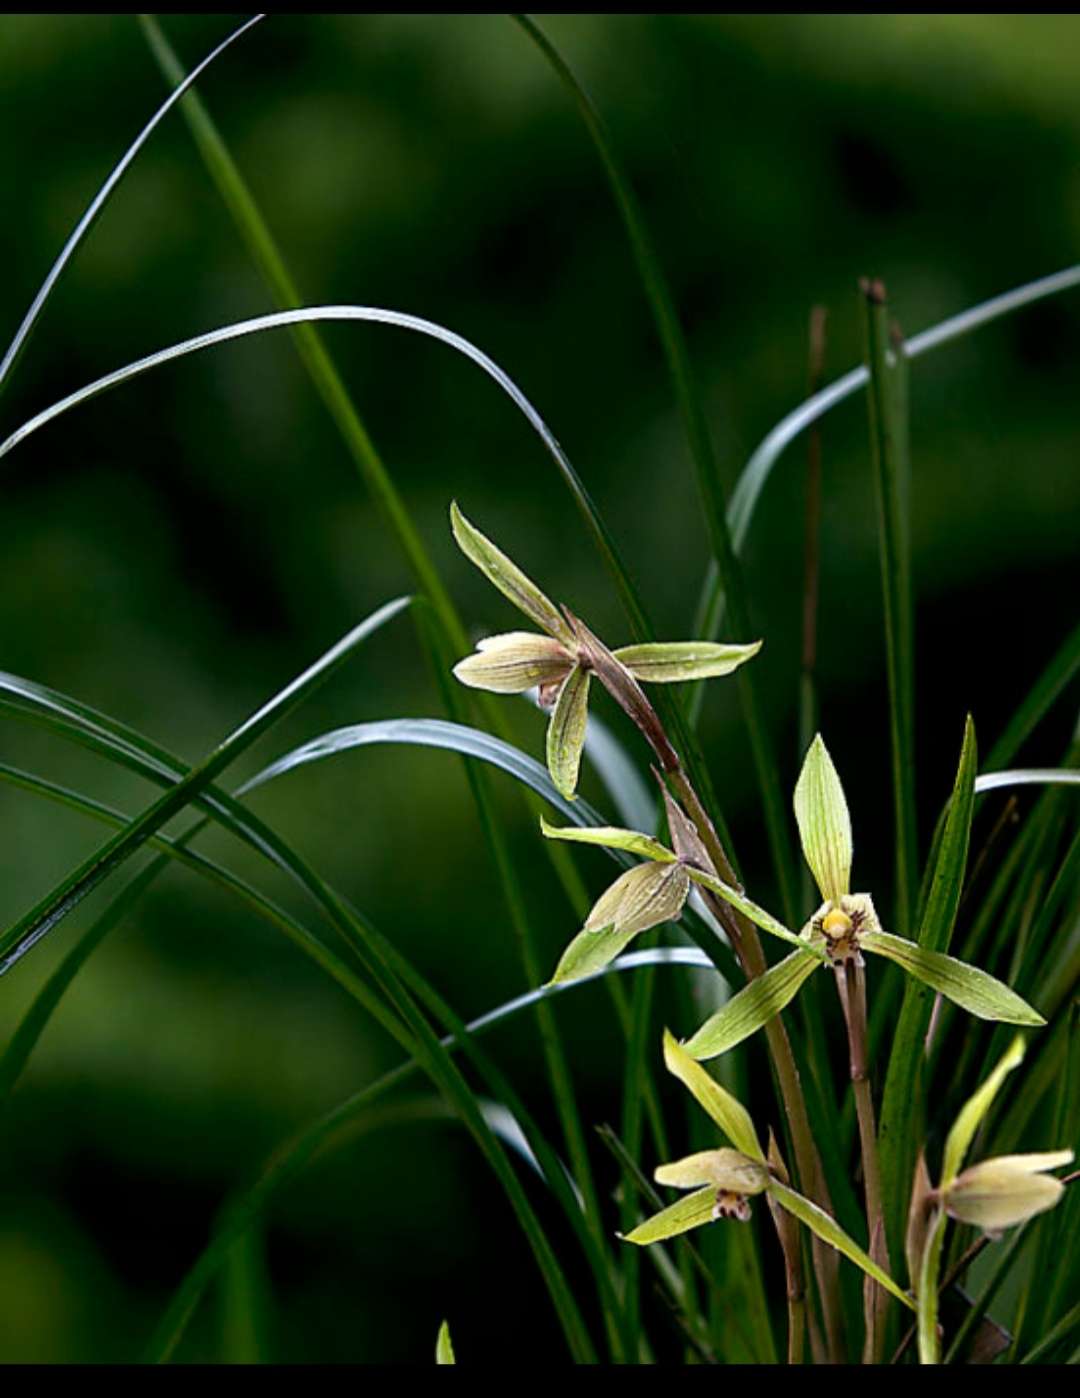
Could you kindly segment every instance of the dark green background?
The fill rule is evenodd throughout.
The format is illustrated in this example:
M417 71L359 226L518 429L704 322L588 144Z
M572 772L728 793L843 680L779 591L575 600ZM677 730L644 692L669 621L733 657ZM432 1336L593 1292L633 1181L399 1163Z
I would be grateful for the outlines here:
M1080 217L1076 16L599 16L544 20L597 99L651 225L689 336L724 472L731 481L765 431L805 394L808 309L828 306L830 376L860 358L859 274L881 275L907 332L1076 260ZM688 634L706 554L702 513L658 343L610 195L578 115L538 52L505 16L275 16L238 44L201 87L311 303L354 302L408 310L464 333L513 375L550 421L611 525L665 637ZM3 665L110 710L192 761L365 614L413 584L308 382L287 336L278 332L175 365L71 414L4 460ZM286 1133L397 1062L397 1050L284 941L189 874L172 871L87 966L50 1026L7 1114L0 1168L0 1360L118 1360L135 1356L224 1199ZM965 711L973 711L984 751L1076 616L1078 295L1071 292L919 361L912 378L922 838L950 785ZM449 1315L461 1358L560 1354L547 1301L498 1188L459 1126L434 1119L379 1129L326 1158L280 1198L267 1229L272 1358L428 1362L440 1318ZM562 484L521 420L485 376L443 347L380 327L330 327L325 337L470 630L508 630L518 619L454 550L446 519L451 496L535 577L615 644L627 637L616 599ZM379 748L305 770L253 799L253 805L400 944L464 1014L483 1011L525 984L459 761L448 755ZM148 351L271 306L176 114L152 139L73 264L3 400L3 433L63 393ZM0 17L1 335L12 333L66 235L164 90L132 16ZM855 399L826 420L820 672L823 729L847 783L856 829L856 884L888 889L890 808L880 591L864 401ZM788 791L795 779L805 445L784 457L754 519L745 561L763 653L755 663ZM408 617L376 637L335 681L241 764L236 779L296 742L348 721L442 712ZM9 924L103 837L79 818L7 789L0 794L0 913ZM709 691L703 737L749 884L763 902L774 898L734 687L718 681ZM617 1117L622 1054L600 989L563 1000L560 1007L588 1123ZM134 810L152 797L137 781L6 718L2 755ZM576 929L519 803L498 779L547 964ZM2 983L0 1033L6 1033L113 884ZM549 1116L535 1027L522 1022L490 1044L544 1120ZM170 16L166 28L189 65L206 53L240 17ZM213 1295L190 1332L183 1358L231 1355ZM1066 705L1023 756L1053 764L1070 730ZM204 846L290 901L245 852L211 834ZM504 699L534 753L543 731L517 700ZM582 866L597 892L608 872L594 856ZM576 1255L538 1193L560 1252ZM605 1198L615 1170L597 1157Z

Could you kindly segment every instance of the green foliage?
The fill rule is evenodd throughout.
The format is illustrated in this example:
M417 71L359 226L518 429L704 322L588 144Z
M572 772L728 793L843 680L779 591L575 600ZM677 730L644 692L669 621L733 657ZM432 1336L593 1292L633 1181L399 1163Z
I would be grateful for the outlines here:
M556 342L546 308L501 298L556 262L521 230L545 223L549 154L520 112L521 172L507 170L476 227L500 226L494 204L519 181L520 223L503 216L522 281L489 249L479 259L492 284L455 305L453 238L423 191L442 177L415 156L397 194L435 272L402 292L391 247L347 283L308 263L304 280L329 292L310 306L284 256L304 258L293 217L317 204L269 181L248 136L231 150L243 57L256 67L294 18L250 19L186 74L161 22L140 15L141 32L171 89L75 222L0 361L0 459L62 469L68 455L157 463L187 510L175 457L188 450L207 473L244 452L231 485L240 528L197 500L184 527L200 552L191 577L130 500L63 477L77 529L42 547L43 500L22 515L13 472L12 579L30 593L46 574L21 532L80 588L87 563L71 542L94 533L162 555L152 634L195 634L193 580L235 569L259 613L274 606L251 572L250 517L267 524L297 645L228 683L233 644L222 647L203 709L252 715L193 763L112 713L122 656L150 714L186 723L206 750L204 717L138 629L83 674L45 597L9 647L57 684L0 673L0 712L20 760L0 764L13 818L6 848L13 911L0 939L0 1106L20 1210L56 1194L51 1253L17 1231L0 1237L0 1292L18 1349L43 1313L75 1358L287 1361L294 1316L324 1305L322 1270L339 1237L349 1256L379 1260L355 1356L424 1348L414 1287L483 1316L486 1341L590 1363L775 1361L786 1337L787 1362L961 1362L993 1344L1009 1363L1076 1359L1077 1191L1069 1185L1079 1121L1077 741L1054 729L1080 668L1080 635L1051 586L1027 614L1042 671L998 644L962 706L996 715L982 774L970 715L950 796L923 862L917 794L950 789L936 759L938 703L967 652L954 630L925 664L929 505L954 466L909 363L1039 302L1053 344L1053 298L1080 284L1080 268L1041 277L905 339L879 281L863 280L865 361L776 424L736 478L742 428L715 422L720 404L775 418L793 297L817 295L829 260L798 253L802 230L783 234L797 271L775 308L759 283L730 380L716 378L706 333L679 320L708 278L737 269L784 218L774 208L693 269L662 183L649 196L648 160L692 186L657 130L596 99L546 30L517 15L467 18L498 38L499 63L455 64L467 84L506 81L505 103L548 102L543 130L577 154L590 140L616 207L590 214L575 179L571 243L602 227L598 264L539 297L565 310ZM14 372L91 229L130 198L176 107L198 152L184 178L209 179L256 270L232 264L186 326L170 275L145 301L162 348L104 373L88 336L75 356L60 316L35 343L45 363L75 362L85 386L45 384L27 417ZM825 442L820 674L809 675L848 786L818 734L794 780L795 664L787 523L761 493L787 446L832 408L865 389L870 429L846 478L843 427ZM127 1152L148 1162L155 1240L175 1211L182 1240L154 1259L160 1288L127 1285L101 1238L117 1219L78 1214L95 1188L95 1157ZM679 86L720 31L737 47L758 32L750 16L593 19L668 41ZM613 289L650 311L700 498L695 509L682 491L655 362L633 360L635 331ZM555 602L453 503L484 490L475 462L504 461L491 516L512 507L497 533L545 564ZM163 431L150 451L122 415L143 397L149 438L166 365L197 383L182 448ZM471 640L470 570L443 574L463 557L538 629ZM1007 411L1018 443L1043 406L1017 370L1017 387L955 408L974 438ZM232 1014L249 1086L231 1102L212 1091L228 1057L199 1059L203 1038ZM402 55L377 45L334 54L354 91L356 63L417 99ZM372 528L345 488L319 495L323 448L343 449L378 512ZM315 399L300 433L272 344L285 328ZM536 445L586 527L552 544ZM305 1214L319 1245L314 1301L276 1232ZM971 463L961 451L947 510L949 544L979 522ZM405 356L427 341L456 350L485 377L435 379ZM112 1101L104 1087L127 1014L146 1020L142 1052L115 1054L135 1087ZM305 726L231 791L222 775L286 722ZM589 464L588 484L504 362L541 394ZM40 1167L54 1137L90 1166L77 1190ZM702 680L731 676L738 711L702 715ZM227 964L260 1008L250 1019L217 999ZM220 130L193 84L210 74L235 107ZM795 831L824 905L798 909ZM598 47L625 77L654 60L631 43ZM364 645L412 600L421 646L406 645L399 627ZM95 334L107 335L104 232L97 247ZM360 286L420 311L338 301L339 285ZM601 266L613 309L591 321L586 294ZM853 837L879 900L851 891ZM882 634L863 616L877 550ZM185 236L215 227L202 185ZM222 1204L200 1183L185 1219L173 1198L207 1171ZM616 603L629 621L630 645L604 644ZM101 1309L92 1325L63 1299L77 1286ZM461 758L471 806L432 751ZM29 193L15 225L55 227ZM933 17L861 17L881 35ZM280 482L279 435L307 475ZM84 818L110 831L98 848L69 833ZM131 977L120 1014L97 977ZM700 583L696 641L656 641L683 630ZM929 376L939 397L957 392L944 356ZM551 101L556 79L570 95L584 134ZM409 1304L395 1305L390 1277L404 1256ZM436 1364L456 1362L446 1320L436 1333ZM593 880L597 848L619 866L615 882ZM913 315L937 304L899 277ZM296 658L343 631L345 637L305 669ZM416 593L372 611L405 574ZM261 1114L248 1104L252 1081L278 1105ZM274 1056L295 1015L306 1039ZM341 1041L341 1072L312 1078ZM548 729L517 699L534 689ZM899 165L880 184L904 203ZM808 206L832 202L820 170ZM589 712L615 701L617 729ZM64 692L105 690L100 708ZM433 706L447 718L384 716ZM850 289L850 247L833 270ZM670 1204L649 1183L689 1192ZM434 412L465 414L440 432Z

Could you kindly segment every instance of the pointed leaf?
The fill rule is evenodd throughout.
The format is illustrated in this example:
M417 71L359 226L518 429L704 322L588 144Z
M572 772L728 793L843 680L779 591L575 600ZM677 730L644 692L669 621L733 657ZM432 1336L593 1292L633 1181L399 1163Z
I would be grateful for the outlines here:
M849 812L841 783L831 758L819 733L809 748L795 789L794 809L805 856L824 899L837 903L850 891L850 873L852 858L852 836Z
M888 933L877 931L860 935L862 949L888 957L911 974L979 1018L1034 1027L1043 1025L1046 1021L1016 993L988 973L950 956L926 950L907 940Z
M569 655L559 642L550 637L533 633L517 632L501 634L481 640L477 646L477 653L465 658L453 667L453 673L460 682L470 687L498 693L521 693L537 686L558 683L566 677L573 663Z
M1025 1047L1023 1037L1018 1034L987 1079L967 1101L961 1109L947 1138L945 1146L940 1187L943 1191L949 1188L961 1168L964 1158L974 1136L1008 1073L1017 1067L1024 1057Z
M909 1309L914 1310L916 1305L899 1287L840 1226L834 1219L815 1204L774 1178L769 1188L770 1195L819 1237L854 1263Z
M685 1051L696 1060L708 1060L727 1052L754 1033L783 1009L793 998L805 980L821 963L816 956L801 951L793 953L745 986L705 1023L684 1045Z
M746 1109L680 1046L670 1031L665 1030L663 1043L665 1063L669 1071L685 1085L697 1101L737 1149L754 1160L764 1163L765 1158L751 1118Z
M653 1176L659 1184L685 1189L709 1184L718 1189L735 1194L752 1195L760 1193L767 1188L770 1178L769 1171L761 1164L730 1148L701 1151L657 1168Z
M456 1364L448 1323L444 1320L439 1328L436 1347L436 1365L452 1365Z
M649 643L626 646L612 653L640 682L653 683L685 682L724 676L731 673L760 650L762 642L745 645L724 644L705 641L680 643Z
M588 715L589 673L577 666L570 672L561 689L548 727L546 752L548 768L556 789L568 800L574 800L585 736Z
M451 520L454 537L465 556L521 611L551 636L566 643L572 643L573 638L569 625L551 600L500 550L467 520L455 503L451 503Z
M686 1196L638 1226L629 1234L621 1236L624 1241L640 1245L646 1245L670 1238L713 1221L717 1191L715 1186L709 1185L693 1194Z
M590 828L572 827L566 828L553 826L541 817L541 832L549 838L599 845L604 847L617 849L662 863L675 863L675 855L658 841L651 837L636 831L613 827L596 827Z
M690 879L713 892L743 913L747 918L772 935L800 948L810 955L823 962L827 959L826 954L819 947L809 944L805 938L798 936L743 894L714 876L694 868L688 868Z

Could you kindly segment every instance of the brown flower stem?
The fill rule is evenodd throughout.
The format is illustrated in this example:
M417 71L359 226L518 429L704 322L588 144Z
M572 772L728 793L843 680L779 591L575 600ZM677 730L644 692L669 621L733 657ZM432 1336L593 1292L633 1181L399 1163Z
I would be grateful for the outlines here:
M719 878L738 889L742 888L721 840L659 718L638 682L584 623L563 608L579 642L578 663L592 671L640 731L655 753L658 764L694 825ZM780 1095L791 1134L799 1180L810 1198L829 1213L833 1212L821 1160L814 1140L791 1044L779 1014L764 1025ZM815 1235L813 1241L814 1264L820 1292L829 1354L832 1362L843 1362L844 1345L839 1296L837 1253ZM737 958L749 981L763 975L768 966L755 925L724 901L703 888L703 895L728 935Z
M795 1161L803 1186L813 1201L832 1214L832 1206L820 1157L814 1139L790 1041L781 1017L777 1015L764 1026L795 1155ZM838 1260L835 1252L815 1236L812 1241L815 1270L818 1279L829 1352L832 1362L842 1362L844 1349L838 1290ZM695 826L715 867L717 876L734 887L742 888L712 823L680 762L667 776ZM705 900L727 932L736 955L749 981L766 971L767 963L756 928L741 914L717 896L703 889Z
M884 1223L876 1127L868 1064L867 1039L867 1007L865 971L859 959L851 958L836 967L836 977L849 1040L850 1074L857 1112L864 1181L866 1211L870 1256L888 1272L889 1264L884 1232ZM878 1284L867 1278L864 1290L866 1332L863 1357L865 1363L879 1363L884 1339L884 1317L889 1295Z

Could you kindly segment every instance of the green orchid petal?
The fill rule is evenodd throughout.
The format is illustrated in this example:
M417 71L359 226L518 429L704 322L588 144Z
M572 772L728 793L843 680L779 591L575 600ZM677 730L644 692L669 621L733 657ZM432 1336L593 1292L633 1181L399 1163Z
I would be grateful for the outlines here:
M945 954L928 951L907 940L882 931L872 931L860 935L859 944L863 950L887 957L915 977L977 1017L987 1020L1033 1027L1044 1025L1046 1020L1011 989L986 972Z
M676 863L676 856L658 841L647 835L627 829L611 827L554 827L541 817L541 832L548 838L596 845L620 850L662 863Z
M852 836L849 812L841 783L831 758L819 733L808 750L794 794L794 807L804 854L824 899L837 904L850 890L850 874L852 859Z
M1022 1036L1017 1035L986 1080L966 1102L959 1112L945 1144L940 1187L943 1191L948 1189L959 1172L968 1148L1007 1075L1017 1067L1024 1057L1025 1047Z
M479 641L476 654L464 659L454 666L453 673L460 682L470 687L498 693L522 693L536 686L551 684L565 678L574 663L562 645L551 637L530 633L515 632L498 635Z
M771 935L798 947L822 962L827 960L825 952L818 946L791 931L770 914L740 892L714 876L690 866L687 871L694 882L716 894L741 912L751 921Z
M624 1241L643 1246L671 1238L713 1221L717 1192L716 1187L711 1185L683 1198L639 1225L629 1234L621 1236Z
M721 1056L749 1037L781 1011L793 998L809 975L823 963L815 956L799 950L793 953L745 986L708 1020L698 1030L682 1047L695 1060L702 1061Z
M552 637L566 644L573 644L574 639L570 626L552 601L500 550L465 518L456 503L452 502L450 511L452 528L455 539L464 554L508 600Z
M685 1085L697 1101L739 1152L764 1165L766 1159L748 1111L698 1063L690 1056L669 1031L665 1030L663 1044L665 1064L669 1071Z
M689 642L634 644L612 652L638 681L649 683L668 683L693 681L725 676L753 657L760 650L762 642L740 645L695 641Z
M546 747L547 766L553 782L559 793L569 800L574 800L587 727L590 677L588 672L578 667L570 671L560 690L548 725Z

